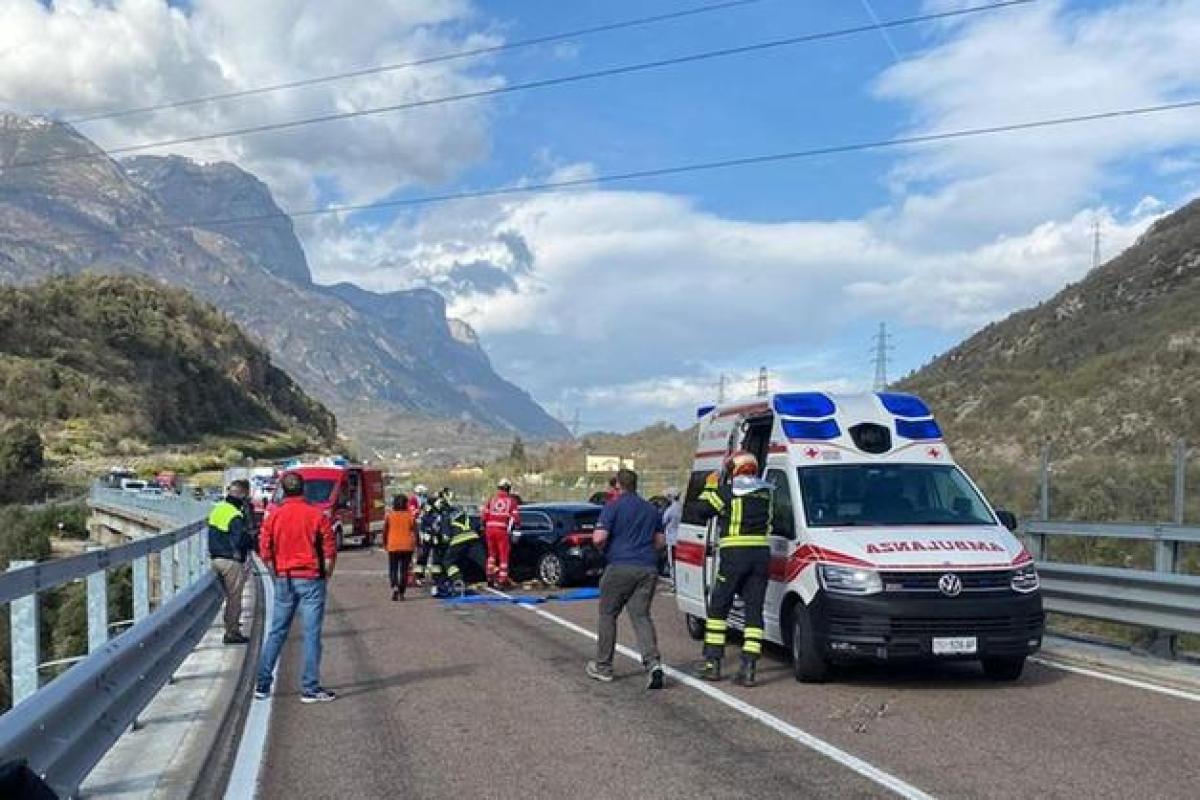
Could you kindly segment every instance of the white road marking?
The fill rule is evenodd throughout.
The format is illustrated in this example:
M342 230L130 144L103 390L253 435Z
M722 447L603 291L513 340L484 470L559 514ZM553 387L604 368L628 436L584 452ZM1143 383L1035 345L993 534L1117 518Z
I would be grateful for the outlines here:
M933 800L933 796L839 748L767 712L690 675L664 665L664 673L673 680L698 691L710 698L770 728L805 747L815 751L905 798L912 800ZM532 604L517 604L522 608L591 640L597 640L597 634ZM640 654L626 646L618 645L617 652L641 664ZM514 596L489 588L492 593L507 597Z
M1065 664L1042 657L1034 656L1028 660L1044 666L1074 673L1131 687L1154 692L1194 702L1200 702L1200 694L1193 693L1182 690L1125 677L1087 668Z
M251 706L245 721L241 739L224 796L225 800L244 800L257 797L260 772L264 759L274 698L273 692L266 700L251 700ZM265 605L264 623L261 633L260 655L271 627L274 603L274 587L266 567L255 558L263 588L263 601ZM257 685L257 664L254 680Z

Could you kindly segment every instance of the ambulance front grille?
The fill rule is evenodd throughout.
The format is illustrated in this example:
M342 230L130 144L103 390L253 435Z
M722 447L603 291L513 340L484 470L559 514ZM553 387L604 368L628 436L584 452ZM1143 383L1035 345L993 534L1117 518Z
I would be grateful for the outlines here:
M909 636L975 635L986 634L1021 635L1039 632L1043 624L1043 614L1035 613L1030 615L950 618L942 617L898 617L894 618L869 616L833 615L829 616L829 631L832 636L870 636L874 637Z
M972 593L987 592L998 593L1011 591L1012 570L962 571L958 572L949 569L936 571L915 571L911 572L895 571L882 572L880 576L887 592L906 592L940 594L939 583L940 579L949 572L953 572L962 581L962 591Z

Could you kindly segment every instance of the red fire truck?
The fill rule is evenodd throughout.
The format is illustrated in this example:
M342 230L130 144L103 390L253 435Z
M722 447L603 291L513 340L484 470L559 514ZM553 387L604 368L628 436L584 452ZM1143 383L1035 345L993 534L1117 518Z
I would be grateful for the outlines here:
M304 479L304 491L306 500L323 511L331 520L339 550L353 543L368 548L382 531L386 511L384 493L383 473L381 469L360 465L342 463L335 461L289 466L283 474L290 472L298 474ZM277 489L267 512L268 516L281 499L281 490Z

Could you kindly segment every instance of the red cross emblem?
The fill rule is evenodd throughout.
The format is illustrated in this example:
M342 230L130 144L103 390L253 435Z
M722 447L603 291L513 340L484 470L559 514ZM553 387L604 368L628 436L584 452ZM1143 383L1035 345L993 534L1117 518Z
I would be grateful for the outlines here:
M932 447L927 450L929 456L936 459L941 457L941 453L940 448Z
M808 458L812 459L816 459L820 453L815 447L810 447L805 450L805 454Z

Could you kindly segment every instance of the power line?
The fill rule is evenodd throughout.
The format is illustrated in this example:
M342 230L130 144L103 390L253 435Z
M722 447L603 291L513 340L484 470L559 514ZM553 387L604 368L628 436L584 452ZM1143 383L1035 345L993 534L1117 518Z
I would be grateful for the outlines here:
M179 137L112 148L98 153L73 154L4 165L5 169L33 167L53 163L95 159L159 148L269 132L275 132L313 125L490 97L599 79L716 59L876 31L882 28L899 27L1034 3L1038 0L1002 0L989 4L886 21L878 25L870 24L773 40L735 47L704 51L687 55L575 74L391 105L329 114L276 123L269 123L218 132Z
M875 374L873 385L875 392L884 391L888 385L888 374L889 354L894 348L891 344L891 337L887 330L886 323L881 322L877 333L873 339L873 347Z
M763 0L730 0L666 13L630 19L491 46L451 52L405 62L387 64L239 90L144 106L105 112L63 120L70 125L123 117L253 96L396 71L433 64L471 58L625 29L640 27L759 3Z
M250 225L286 218L312 217L374 210L415 207L462 200L529 194L714 170L767 164L826 156L935 143L1113 119L1136 117L1179 110L1200 108L1200 98L1178 102L1021 122L868 141L832 145L815 148L647 169L589 177L446 193L357 204L349 204L266 214L122 227L119 233L181 228ZM80 233L67 238L111 236L114 231Z

